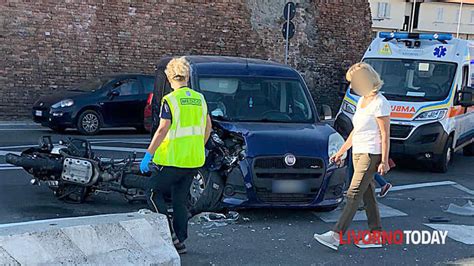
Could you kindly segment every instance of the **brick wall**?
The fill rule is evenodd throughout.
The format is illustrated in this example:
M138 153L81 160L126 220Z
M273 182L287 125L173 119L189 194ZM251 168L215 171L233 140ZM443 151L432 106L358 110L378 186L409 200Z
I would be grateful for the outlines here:
M282 62L284 54L284 41L281 34L283 0L221 0L215 1L205 0L87 1L72 0L60 1L8 1L0 1L0 51L2 58L0 65L0 120L28 119L31 105L39 96L50 94L90 77L117 72L139 72L152 73L154 65L162 55L203 54L229 55L270 59ZM330 104L335 110L340 102L336 90L345 70L350 64L359 60L370 39L370 19L368 1L319 1L297 0L297 15L294 20L297 32L291 43L289 63L303 73L316 100Z

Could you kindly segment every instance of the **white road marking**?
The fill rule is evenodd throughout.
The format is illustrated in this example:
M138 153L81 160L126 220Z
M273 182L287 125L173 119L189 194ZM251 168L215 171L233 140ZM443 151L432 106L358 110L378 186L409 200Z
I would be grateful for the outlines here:
M26 148L35 147L39 145L37 144L28 144L30 145L25 145L9 146L4 146L0 147L1 150L8 149Z
M433 182L419 183L404 185L394 186L389 190L392 191L398 191L410 189L414 189L426 187L430 187L448 185L455 185L458 183L451 181L442 181L438 182ZM380 192L380 188L378 188L377 187L376 192Z
M17 131L21 130L36 131L45 131L48 129L40 128L3 128L5 129L0 128L0 131Z
M151 140L147 139L88 139L91 144L98 143L115 143L134 144L149 144ZM37 144L25 144L25 145L5 146L0 146L0 150L9 149L26 148L35 147L39 145ZM53 144L57 145L60 143L55 143Z
M452 186L454 186L454 187L463 191L471 195L474 195L474 190L472 190L460 184L456 184Z
M94 146L96 145L92 146L92 149L97 150L115 151L130 152L139 152L144 153L148 150L147 149L137 148L117 147L107 146Z
M339 206L336 210L329 212L312 212L318 217L325 222L330 223L337 222L342 212L342 204L340 208ZM381 218L394 217L407 216L407 214L398 210L383 204L379 203L378 204ZM354 217L353 221L366 221L367 219L365 212L366 211L357 211Z
M11 121L2 121L4 122L0 122L0 126L41 126L40 124L32 121L17 122Z
M448 237L449 237L454 240L468 245L474 245L474 226L468 225L445 224L431 224L427 223L429 224L423 224L435 230L440 230L447 231L448 233Z
M86 138L90 141L103 141L108 142L106 141L115 142L120 142L127 143L130 141L149 141L152 139L148 138L96 138L98 139L90 138Z
M4 155L2 156L4 156L9 153L16 154L16 155L20 155L21 153L22 152L14 151L6 151L0 150L0 156Z
M9 167L2 167L1 166L0 171L9 170L24 170L22 169L24 168L15 166L11 166Z

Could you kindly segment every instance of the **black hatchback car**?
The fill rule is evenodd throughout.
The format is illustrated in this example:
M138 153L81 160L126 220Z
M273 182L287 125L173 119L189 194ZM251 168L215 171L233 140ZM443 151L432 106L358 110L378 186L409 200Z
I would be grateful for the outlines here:
M92 135L98 133L102 127L134 127L141 131L144 130L144 121L143 116L145 107L149 93L153 91L155 77L150 75L138 74L116 74L90 79L61 93L42 97L34 103L32 113L34 121L52 129L58 132L62 132L67 128L76 128L83 134Z

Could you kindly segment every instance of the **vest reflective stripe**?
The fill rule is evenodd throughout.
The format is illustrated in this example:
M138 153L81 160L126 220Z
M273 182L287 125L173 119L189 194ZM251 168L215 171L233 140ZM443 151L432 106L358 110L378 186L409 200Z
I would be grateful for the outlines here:
M185 87L174 91L162 98L169 104L172 116L172 122L169 130L166 136L154 155L153 162L159 165L186 168L196 168L200 167L204 164L205 158L204 138L207 119L207 106L203 95L190 89Z
M197 135L201 135L204 136L205 132L205 128L203 128L199 126L193 126L189 127L183 127L178 130L172 130L170 129L167 136L168 139L174 139L182 137Z

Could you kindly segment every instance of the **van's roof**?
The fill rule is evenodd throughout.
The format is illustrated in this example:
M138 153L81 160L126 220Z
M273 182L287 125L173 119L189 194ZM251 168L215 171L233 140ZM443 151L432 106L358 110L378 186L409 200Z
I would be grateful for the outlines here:
M257 59L226 56L214 56L192 55L186 57L194 72L198 73L198 75L229 76L256 76L269 77L292 78L298 78L299 76L297 72L291 67L271 61ZM172 57L163 57L157 65L157 68L163 68L170 61Z

